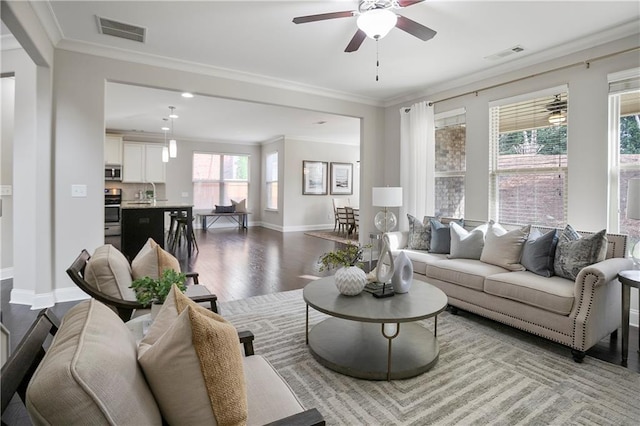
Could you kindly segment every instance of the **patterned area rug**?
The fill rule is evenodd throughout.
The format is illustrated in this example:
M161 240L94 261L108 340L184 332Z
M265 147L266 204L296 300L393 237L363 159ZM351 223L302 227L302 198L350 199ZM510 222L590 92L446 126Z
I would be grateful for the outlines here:
M452 315L445 311L438 318L438 338L441 349L439 361L433 369L415 378L388 382L359 380L336 373L318 364L310 354L305 344L305 307L301 289L229 302L220 303L222 314L238 328L251 330L255 335L255 352L266 357L289 384L306 407L316 407L326 419L328 425L558 425L636 425L640 416L640 374L624 368L587 356L582 364L573 363L569 349L516 331L512 332L460 315ZM310 309L310 323L316 324L327 316ZM433 331L433 320L424 320L421 324Z
M307 235L312 236L328 240L338 242L344 244L358 244L358 234L351 234L347 239L344 232L322 231L309 231L304 233Z

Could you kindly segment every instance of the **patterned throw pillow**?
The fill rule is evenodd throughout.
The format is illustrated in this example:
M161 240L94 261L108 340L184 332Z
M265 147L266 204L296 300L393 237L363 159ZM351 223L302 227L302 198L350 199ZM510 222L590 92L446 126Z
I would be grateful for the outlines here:
M431 227L429 223L424 224L411 215L407 214L409 225L409 231L408 248L418 250L429 250L430 246L431 232Z
M572 280L575 280L579 272L585 267L604 260L606 256L607 247L606 228L590 236L582 237L568 224L560 235L557 246L554 261L554 271L556 275Z

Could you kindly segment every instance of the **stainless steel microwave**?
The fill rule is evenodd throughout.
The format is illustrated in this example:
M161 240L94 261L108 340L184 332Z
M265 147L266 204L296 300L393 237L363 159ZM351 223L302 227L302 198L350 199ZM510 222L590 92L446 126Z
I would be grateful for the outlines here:
M122 180L122 167L119 165L105 165L105 180L120 181Z

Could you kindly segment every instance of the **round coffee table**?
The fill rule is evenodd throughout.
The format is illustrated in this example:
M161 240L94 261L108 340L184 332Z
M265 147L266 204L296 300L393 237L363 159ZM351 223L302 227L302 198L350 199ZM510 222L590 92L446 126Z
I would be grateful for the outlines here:
M354 377L372 380L404 379L422 374L436 364L439 354L439 346L437 340L437 315L447 307L447 297L438 287L414 279L409 292L382 299L375 298L367 291L355 296L344 296L338 292L333 277L326 277L308 284L303 291L303 297L306 304L306 341L314 358L321 364L337 372ZM309 329L309 307L331 316ZM435 318L434 333L414 322L431 317Z

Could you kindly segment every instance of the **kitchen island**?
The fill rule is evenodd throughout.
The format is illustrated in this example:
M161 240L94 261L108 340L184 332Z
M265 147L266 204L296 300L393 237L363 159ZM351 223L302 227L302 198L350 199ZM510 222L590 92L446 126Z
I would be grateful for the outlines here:
M121 207L122 211L122 219L121 250L131 261L150 237L163 248L165 247L165 213L170 212L185 216L187 228L186 236L187 242L187 252L190 257L194 243L192 239L193 231L193 213L192 215L193 205L189 204L166 201L138 201L136 202L123 202Z

